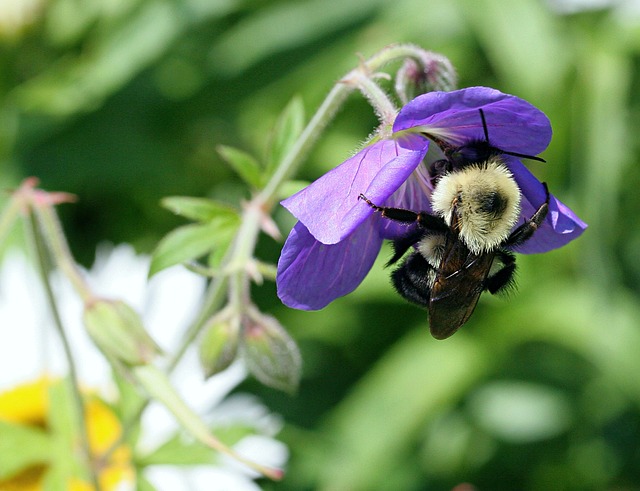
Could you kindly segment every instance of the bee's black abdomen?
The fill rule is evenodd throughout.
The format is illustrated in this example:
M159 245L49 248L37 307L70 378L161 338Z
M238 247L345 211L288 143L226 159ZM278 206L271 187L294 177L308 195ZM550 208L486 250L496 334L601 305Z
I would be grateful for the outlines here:
M409 301L423 307L428 307L431 290L435 274L433 268L420 253L416 252L407 257L403 264L394 271L391 276L394 286L400 295Z
M494 262L499 260L500 268L494 273L489 275L485 280L484 285L484 289L489 291L492 294L506 292L515 287L515 279L516 261L513 253L503 250L497 250Z

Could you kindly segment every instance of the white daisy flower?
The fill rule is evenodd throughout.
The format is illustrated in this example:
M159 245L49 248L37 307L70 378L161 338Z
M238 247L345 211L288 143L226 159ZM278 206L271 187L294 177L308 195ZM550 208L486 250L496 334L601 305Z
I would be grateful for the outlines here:
M60 407L48 399L57 393L60 379L67 373L67 364L37 274L21 253L10 252L0 266L0 441L15 437L15 428L25 428L46 439L48 430L55 429L56 415L47 409ZM184 330L195 315L205 287L205 280L181 267L169 268L147 281L149 258L136 255L132 247L123 245L112 249L100 248L94 266L86 274L88 283L96 294L105 298L122 299L138 311L151 335L167 353L177 346ZM282 467L288 458L287 447L273 438L282 423L252 396L228 394L247 376L242 364L234 364L224 372L205 381L200 368L196 351L192 346L172 375L172 381L185 401L215 429L239 425L252 430L233 447L241 454L275 467ZM102 355L91 342L82 323L83 304L66 281L54 277L54 291L62 320L70 343L81 386L98 395L88 397L86 418L92 453L104 452L118 441L122 428L112 408L102 400L113 401L117 394L110 367ZM258 475L246 467L211 451L211 465L146 465L139 475L159 491L204 490L259 490L254 480ZM137 462L154 462L154 452L180 431L173 417L160 404L152 403L142 416L140 437L133 451L124 444L120 445L99 473L101 487L106 490L133 490ZM36 453L12 471L1 463L7 459L0 453L0 489L40 490L51 476L55 459ZM71 474L66 482L69 489L82 491L93 489L85 478Z

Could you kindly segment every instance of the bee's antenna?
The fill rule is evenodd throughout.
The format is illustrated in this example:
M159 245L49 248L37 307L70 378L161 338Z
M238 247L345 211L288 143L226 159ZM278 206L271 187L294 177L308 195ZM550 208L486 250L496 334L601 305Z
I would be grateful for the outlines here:
M484 134L486 143L489 144L489 138L488 129L483 109L479 108L480 115L481 117Z
M546 163L546 162L543 158L535 156L519 153L506 151L499 149L503 154L510 155L515 157L528 159ZM488 129L486 122L486 120L483 109L479 108L485 138L485 142L490 146L489 140Z

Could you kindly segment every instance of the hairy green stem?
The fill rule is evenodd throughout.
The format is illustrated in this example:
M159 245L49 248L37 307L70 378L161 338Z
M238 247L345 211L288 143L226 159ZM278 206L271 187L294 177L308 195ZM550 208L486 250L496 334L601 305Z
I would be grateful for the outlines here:
M391 45L382 50L348 73L334 86L273 174L263 190L258 193L245 208L242 217L242 223L222 269L229 271L229 275L237 277L229 282L232 289L231 296L240 299L244 297L242 290L245 286L246 265L252 260L259 233L261 220L264 215L270 215L277 202L281 186L295 174L304 158L350 93L359 88L370 95L370 99L378 100L376 108L386 120L390 120L395 109L379 86L370 77L388 63L409 57L421 61L425 50L410 44ZM191 342L195 339L205 322L221 305L226 285L224 276L213 280L208 288L207 297L198 317L189 328L170 364L171 368L175 367Z
M280 480L283 476L283 472L279 469L271 468L255 462L239 454L233 449L212 435L207 425L183 402L169 382L166 375L152 365L143 365L132 368L132 373L141 385L148 391L150 395L164 404L184 426L188 428L189 432L202 443L219 452L229 456L269 478L275 480Z
M46 247L37 221L32 213L29 216L29 238L36 256L38 271L41 279L57 333L61 341L67 362L69 374L69 381L76 415L82 453L90 479L96 491L101 491L99 479L94 465L88 433L84 403L80 389L78 374L70 344L65 331L56 303L52 288L49 279L50 265Z
M423 51L419 47L409 44L399 44L390 46L382 50L343 77L332 89L305 128L296 143L287 154L265 187L256 197L254 201L265 206L265 211L270 212L275 203L281 185L295 174L304 157L319 137L323 130L333 118L339 108L350 93L358 88L369 93L375 92L373 99L379 103L385 118L388 118L393 106L382 98L381 89L376 85L376 89L372 88L371 74L374 74L385 65L391 62L409 57L421 60Z
M0 244L4 244L7 236L9 233L19 213L21 204L19 199L13 196L9 202L7 207L5 208L0 216Z
M53 206L36 206L35 211L38 217L39 223L43 230L46 242L57 265L63 273L72 284L75 290L80 296L85 304L93 298L93 294L87 284L79 269L74 261L59 220Z
M396 109L384 92L371 78L387 63L408 57L420 60L424 51L413 45L394 45L384 49L351 71L334 86L262 190L246 206L242 215L242 222L229 253L223 262L221 275L213 278L207 290L205 301L198 316L187 330L178 348L170 360L168 366L169 373L175 368L188 348L197 337L205 323L223 303L226 296L237 308L241 308L248 299L248 265L252 261L264 216L270 215L277 202L281 186L296 173L303 160L350 93L359 88L372 103L383 124L391 123L396 113ZM141 413L149 401L145 401L140 409Z

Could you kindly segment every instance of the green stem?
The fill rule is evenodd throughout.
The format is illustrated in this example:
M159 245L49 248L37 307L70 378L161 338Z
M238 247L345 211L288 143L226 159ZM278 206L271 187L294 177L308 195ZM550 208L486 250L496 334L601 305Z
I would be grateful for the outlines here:
M229 301L231 308L241 312L246 306L250 299L248 293L249 284L247 280L247 265L253 256L260 229L261 218L264 212L262 208L252 201L245 208L242 218L242 224L238 232L234 242L231 255L228 266L231 271L229 281Z
M96 491L101 490L98 476L93 461L88 433L84 403L79 386L79 379L70 344L65 332L49 279L49 273L50 269L47 252L38 224L33 214L29 214L29 237L37 257L38 270L52 315L55 327L62 344L67 362L73 402L76 414L81 447L90 479Z
M132 368L132 372L137 380L153 398L163 403L191 434L202 443L219 452L227 455L269 478L275 480L279 480L283 477L283 473L280 469L276 469L264 466L242 456L212 435L206 424L185 404L169 382L165 374L152 365L143 365Z
M9 232L19 213L21 205L20 200L13 196L9 202L7 207L5 208L0 216L0 244L4 244L6 238Z
M398 111L397 107L393 104L386 93L374 80L370 74L366 73L362 70L354 70L350 75L349 79L343 79L343 83L350 83L356 85L369 102L374 109L382 127L390 127L394 121Z
M73 259L72 255L65 237L59 220L53 206L36 206L35 208L39 221L41 227L43 228L45 239L51 251L51 255L55 258L56 264L71 283L76 291L80 296L85 304L93 298L93 295L85 280Z
M244 211L241 225L227 260L224 261L232 275L245 274L244 267L253 256L260 228L261 217L271 213L277 202L281 185L296 173L303 159L349 94L357 88L372 94L374 99L378 100L381 111L387 119L395 109L392 104L384 102L388 100L377 84L371 82L369 74L374 73L388 63L408 57L422 60L423 50L415 45L402 44L387 47L351 71L334 86L307 125L296 142L284 158L262 191L254 197ZM226 282L220 278L215 278L208 288L207 299L198 317L189 328L169 366L175 367L191 342L196 338L202 326L220 305L225 291ZM231 282L232 294L239 299L243 298L242 288L245 282L238 279Z
M179 363L183 355L192 344L198 335L202 327L214 312L221 307L225 298L228 279L225 275L212 280L206 293L206 298L197 318L192 323L184 334L180 345L176 351L172 356L167 366L169 372L173 371Z
M390 62L408 57L420 60L424 51L412 44L390 46L384 49L350 72L334 86L307 125L296 142L284 158L262 191L257 194L243 211L242 222L222 269L229 272L213 279L208 287L205 301L196 320L192 323L184 335L179 347L169 362L168 371L175 369L184 354L196 338L205 323L221 305L227 294L231 302L241 307L247 296L246 266L253 258L263 215L270 215L277 202L281 186L295 174L304 158L318 139L323 130L331 121L344 101L352 91L359 88L372 101L382 121L392 121L396 110L379 86L372 81L371 75ZM140 409L141 413L149 402L145 401Z
M323 129L332 119L348 95L357 88L370 93L375 92L374 100L376 100L385 118L389 118L393 105L384 101L386 96L382 97L382 92L376 83L376 90L371 87L372 82L370 74L376 72L388 63L409 57L421 60L423 51L419 47L409 44L401 44L387 47L379 52L343 77L332 89L301 134L298 140L285 157L265 187L254 200L258 205L262 204L265 208L265 212L270 212L277 199L280 187L283 183L294 175L304 157L319 137ZM355 84L350 82L356 80Z
M269 210L275 205L281 185L295 173L300 162L313 145L325 127L331 120L348 95L355 87L339 83L334 86L301 134L299 138L280 164L263 190L253 199L259 203L264 203Z

